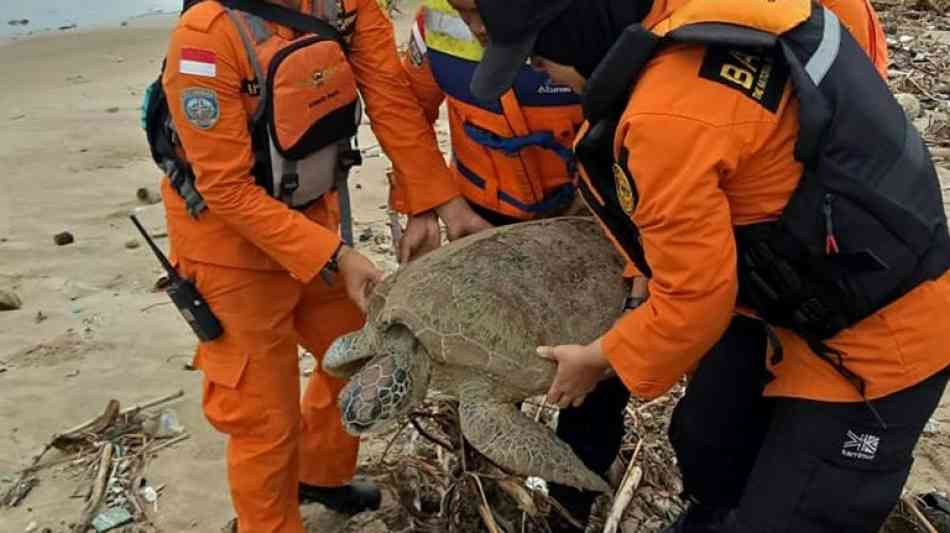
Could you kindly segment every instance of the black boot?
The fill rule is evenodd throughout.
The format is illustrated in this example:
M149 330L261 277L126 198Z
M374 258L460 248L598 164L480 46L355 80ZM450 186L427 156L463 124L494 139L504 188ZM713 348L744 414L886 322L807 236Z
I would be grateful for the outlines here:
M580 523L586 525L594 502L599 493L584 491L552 483L548 487L549 495L555 500L576 520ZM549 523L552 533L583 533L584 528L578 528L565 518L557 511L553 510Z
M301 504L312 503L319 503L328 508L341 514L352 515L368 510L378 510L381 500L381 493L374 483L367 481L354 481L346 485L338 487L321 487L299 483L299 499Z
M677 519L676 521L660 533L718 533L721 529L725 521L729 514L729 510L698 504L691 504Z

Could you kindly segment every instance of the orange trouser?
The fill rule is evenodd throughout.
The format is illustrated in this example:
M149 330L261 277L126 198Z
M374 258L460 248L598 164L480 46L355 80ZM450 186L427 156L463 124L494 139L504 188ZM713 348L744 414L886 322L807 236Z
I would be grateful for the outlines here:
M304 533L298 506L298 481L319 486L338 486L346 483L354 476L359 440L344 433L335 399L344 383L315 370L301 401L298 362L298 343L320 360L334 338L363 326L364 316L346 296L339 278L330 289L319 276L306 286L284 272L237 269L181 259L180 273L193 280L223 325L225 334L214 342L199 344L195 365L205 373L203 407L207 419L218 430L229 435L227 458L230 489L241 533Z

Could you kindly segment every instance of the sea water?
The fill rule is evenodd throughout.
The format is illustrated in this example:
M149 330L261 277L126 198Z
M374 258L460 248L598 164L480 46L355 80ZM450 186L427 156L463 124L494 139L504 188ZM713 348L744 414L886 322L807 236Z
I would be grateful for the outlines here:
M95 26L104 26L117 25L132 18L160 13L176 13L181 9L182 0L0 0L0 37L13 37L71 28L86 29Z

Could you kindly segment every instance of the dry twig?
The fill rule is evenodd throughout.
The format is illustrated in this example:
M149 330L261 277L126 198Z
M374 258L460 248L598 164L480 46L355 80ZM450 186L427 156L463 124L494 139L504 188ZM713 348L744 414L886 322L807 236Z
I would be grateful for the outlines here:
M637 462L643 441L640 439L634 452L620 486L608 516L604 530L604 533L616 533L618 527L625 511L629 504L637 487L642 479L643 471Z
M76 533L84 533L90 525L102 501L110 474L112 470L111 466L113 451L113 445L110 443L106 443L103 448L98 467L98 472L93 489L92 495L85 508L75 530Z
M913 496L906 495L900 499L911 511L920 523L922 527L926 529L928 533L940 533L930 522L916 504L915 499Z

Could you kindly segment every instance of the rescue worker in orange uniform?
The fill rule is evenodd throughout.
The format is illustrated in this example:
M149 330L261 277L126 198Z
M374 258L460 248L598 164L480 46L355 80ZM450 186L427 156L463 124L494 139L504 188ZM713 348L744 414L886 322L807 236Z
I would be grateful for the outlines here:
M323 374L317 365L301 401L298 344L319 360L334 338L361 327L367 290L382 276L372 263L341 241L339 227L345 206L336 176L347 157L356 157L349 146L361 112L355 95L358 87L377 137L399 171L411 213L442 207L456 195L432 130L410 91L396 50L391 22L374 0L289 0L240 4L208 0L192 3L171 35L162 81L180 165L162 183L173 259L182 275L193 280L224 328L222 337L199 344L194 365L204 372L203 409L212 426L229 436L226 466L240 533L303 533L298 501L317 501L339 512L352 513L378 507L381 495L373 483L353 481L359 444L342 429L335 396L344 384ZM315 16L324 22L310 31ZM326 172L310 172L310 163Z
M417 13L403 62L410 84L428 119L433 123L438 116L441 103L446 103L451 138L453 182L474 212L484 221L484 228L573 213L584 209L575 190L576 172L571 145L583 121L578 97L567 84L554 84L547 74L525 65L519 70L512 89L491 102L478 101L470 92L469 85L487 40L474 0L425 0ZM594 472L605 474L619 451L624 433L624 412L630 395L618 378L614 378L601 384L582 406L562 410L556 432ZM550 493L575 516L584 519L589 513L597 493L577 491L561 485L551 484ZM596 430L602 439L592 440L588 436ZM472 226L468 234L483 228ZM450 235L454 239L465 235Z
M691 369L695 370L671 420L670 433L690 506L666 532L795 533L876 533L898 500L913 461L912 453L950 378L950 273L950 240L938 180L929 153L869 59L879 50L866 21L845 18L872 13L864 0L834 4L836 12L805 0L703 2L695 0L476 0L491 43L473 79L472 92L486 101L510 87L513 72L530 57L575 69L583 78L585 125L576 142L584 198L618 247L648 280L648 297L591 344L539 348L539 355L558 361L558 372L547 399L564 406L584 397L612 367L633 394L645 400L665 393Z

